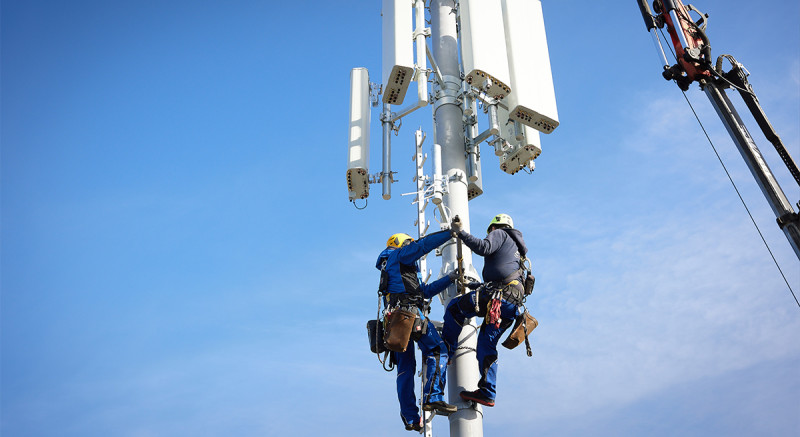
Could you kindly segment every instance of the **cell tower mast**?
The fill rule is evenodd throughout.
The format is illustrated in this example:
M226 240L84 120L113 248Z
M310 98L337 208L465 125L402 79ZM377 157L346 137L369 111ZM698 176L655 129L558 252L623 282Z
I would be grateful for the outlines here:
M435 143L441 145L442 174L449 182L447 194L443 196L443 202L453 216L458 215L463 220L466 231L470 229L466 170L464 125L462 108L458 98L462 88L459 62L457 25L454 4L451 0L432 0L430 6L432 36L431 41L431 50L437 63L443 84L436 83L433 90L440 96L434 103L433 111L435 131ZM459 406L459 411L449 416L451 436L468 436L481 437L483 432L481 407L472 408L459 397L461 390L475 390L479 376L475 353L477 342L477 328L475 318L465 327L459 339L459 348L455 353L448 371L448 389L450 402ZM449 245L442 250L442 265L456 265L456 245ZM465 250L463 254L466 271L470 271L472 266L471 251Z
M513 175L522 170L531 174L535 160L541 153L539 132L549 134L559 125L540 0L382 0L383 43L381 84L371 83L366 68L354 68L351 74L351 89L347 181L349 201L368 198L370 184L381 184L382 198L391 199L391 184L395 182L391 165L391 131L399 131L401 119L421 108L432 106L433 126L433 178L422 175L424 134L421 129L416 132L417 225L421 237L425 232L424 213L428 201L436 205L444 223L458 215L466 231L470 231L469 200L483 194L480 145L485 142L499 161L501 171ZM483 437L483 410L481 405L461 399L459 392L476 390L480 375L476 356L478 325L474 318L463 329L448 368L448 401L458 407L458 411L449 415L450 435L454 437ZM380 123L382 130L382 170L374 174L368 173L371 108L381 104ZM440 278L459 265L459 244L447 243L441 249L442 263ZM472 264L472 253L463 246L460 258L468 280L480 280ZM393 111L393 105L402 105L411 82L417 82L417 102ZM439 296L445 306L458 294L457 287L453 285ZM481 131L478 126L478 103L488 118L488 126ZM430 14L430 28L426 28L425 15L426 3ZM430 417L426 416L425 436L430 437ZM432 95L428 94L428 82L432 82Z

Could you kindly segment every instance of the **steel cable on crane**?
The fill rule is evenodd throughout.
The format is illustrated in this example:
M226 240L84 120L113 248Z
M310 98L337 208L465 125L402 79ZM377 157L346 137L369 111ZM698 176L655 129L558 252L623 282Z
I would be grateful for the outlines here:
M715 154L723 168L727 176L749 216L777 268L795 300L799 308L800 306L800 302L794 292L775 257L758 226L746 203L735 184L722 159L716 149L705 128L694 109L685 92L682 91L683 95L710 144Z
M685 92L681 90L683 96L693 113L717 158L721 165L738 196L752 222L769 253L772 259L798 306L800 309L800 302L788 281L768 244L747 205L720 156L709 135ZM668 41L663 33L663 28L659 32L666 42L673 57L677 62L677 57Z

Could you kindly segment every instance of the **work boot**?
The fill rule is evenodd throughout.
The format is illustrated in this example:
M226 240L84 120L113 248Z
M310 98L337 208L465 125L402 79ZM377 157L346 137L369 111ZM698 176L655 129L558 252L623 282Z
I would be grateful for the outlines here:
M418 432L422 430L422 419L419 419L421 420L414 423L406 423L404 428L408 431L416 431Z
M422 409L425 411L429 411L436 410L440 414L446 416L457 411L457 407L440 400L434 402L423 404Z
M493 407L495 404L494 400L485 395L480 389L473 391L461 391L460 395L463 399L475 402L488 407Z

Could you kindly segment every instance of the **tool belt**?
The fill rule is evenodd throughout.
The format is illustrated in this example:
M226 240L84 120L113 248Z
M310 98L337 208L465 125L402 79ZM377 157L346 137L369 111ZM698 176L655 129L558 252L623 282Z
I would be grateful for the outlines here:
M490 281L480 290L480 294L476 302L476 314L481 315L484 304L486 309L482 316L484 317L484 323L488 325L493 325L504 330L510 326L511 321L504 321L501 316L502 299L516 306L523 305L524 296L524 291L522 285L518 279L513 279L509 280L509 278L516 276L516 272L502 281ZM479 302L486 302L482 304Z
M413 295L406 293L390 293L385 295L386 297L386 309L398 307L403 308L418 308L421 310L425 310L426 303L420 294Z
M525 297L523 286L519 279L511 279L513 280L495 281L491 281L485 285L485 290L490 296L500 292L501 298L517 306L522 304Z

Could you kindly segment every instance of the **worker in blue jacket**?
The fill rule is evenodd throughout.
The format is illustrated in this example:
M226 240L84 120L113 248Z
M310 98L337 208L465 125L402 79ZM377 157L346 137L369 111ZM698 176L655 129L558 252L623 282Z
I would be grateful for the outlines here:
M456 218L451 225L451 231L468 247L476 254L484 257L483 279L486 283L480 289L457 297L450 301L444 313L443 337L451 356L457 346L458 338L464 324L471 318L476 316L484 318L477 340L477 358L481 375L477 390L459 392L463 399L473 401L489 407L494 406L496 394L497 360L497 344L501 336L513 323L516 317L522 313L522 303L524 297L522 260L524 259L527 249L520 231L514 229L511 217L505 214L499 214L493 218L488 228L486 239L480 239L462 230L460 221Z
M423 410L428 411L436 410L440 414L447 415L456 411L456 407L445 402L442 394L446 383L446 374L448 357L446 347L435 327L427 318L424 309L426 300L438 294L454 281L457 275L455 271L429 284L422 283L419 279L417 261L432 250L440 246L451 238L449 231L443 231L428 235L415 241L409 235L401 233L392 235L387 242L387 246L378 257L376 266L381 272L381 279L385 302L387 308L398 306L416 309L417 315L424 324L421 334L412 335L405 352L392 352L397 366L397 389L402 419L406 430L417 431L422 429L421 419L414 392L414 376L416 372L416 362L413 342L416 341L422 353L425 369L426 383L423 389Z

